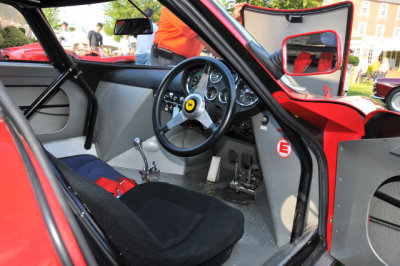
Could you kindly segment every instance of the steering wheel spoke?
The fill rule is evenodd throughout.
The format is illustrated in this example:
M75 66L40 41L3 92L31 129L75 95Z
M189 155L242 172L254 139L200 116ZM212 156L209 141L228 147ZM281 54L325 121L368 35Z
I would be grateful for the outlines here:
M164 133L165 132L171 129L176 126L181 124L187 120L189 119L183 114L182 109L181 111L174 116L173 116L171 120L167 122L167 123L163 128L165 127Z
M206 129L208 129L214 126L217 127L212 120L207 111L204 111L202 114L197 117L196 116L196 120L200 122Z

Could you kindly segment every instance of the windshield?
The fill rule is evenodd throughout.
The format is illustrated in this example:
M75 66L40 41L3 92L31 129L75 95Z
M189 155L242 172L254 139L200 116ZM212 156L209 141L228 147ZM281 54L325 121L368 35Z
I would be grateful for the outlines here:
M105 3L42 9L65 51L75 60L84 60L100 62L145 65L175 65L185 59L201 55L205 56L218 57L217 53L188 26L171 12L156 1L141 1L136 3L151 21L153 28L153 34L131 36L127 35L121 36L114 35L114 25L118 19L135 18L144 18L143 14L127 1L113 1ZM226 3L222 5L218 1L213 3L224 16L235 26L245 39L256 43L255 40L237 20L233 18L226 8L232 9L236 6Z

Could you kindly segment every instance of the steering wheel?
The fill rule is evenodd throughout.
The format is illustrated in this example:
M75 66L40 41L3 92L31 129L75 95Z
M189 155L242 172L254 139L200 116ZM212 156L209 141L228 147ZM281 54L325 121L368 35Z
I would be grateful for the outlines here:
M186 60L180 63L173 68L162 81L158 89L153 105L152 117L154 130L157 138L163 147L171 153L178 156L187 157L197 155L205 151L218 141L230 124L234 112L236 95L235 83L230 71L221 61L210 57L195 57ZM160 122L164 96L171 83L182 71L198 65L204 66L201 77L195 90L184 99L181 110L177 113L164 125ZM183 148L177 147L170 142L165 134L173 128L188 121L198 121L209 134L205 141L198 145L190 148ZM227 94L226 103L217 102L216 100L210 100L205 96L210 78L210 72L215 69L221 73L226 84ZM218 105L222 113L218 121L214 121L208 111L212 105Z

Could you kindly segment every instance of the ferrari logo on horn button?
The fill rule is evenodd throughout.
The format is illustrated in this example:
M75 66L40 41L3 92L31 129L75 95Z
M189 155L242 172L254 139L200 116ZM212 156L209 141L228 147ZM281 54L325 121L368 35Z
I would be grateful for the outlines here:
M187 112L191 112L195 110L196 106L196 101L192 99L189 99L185 104L185 109Z

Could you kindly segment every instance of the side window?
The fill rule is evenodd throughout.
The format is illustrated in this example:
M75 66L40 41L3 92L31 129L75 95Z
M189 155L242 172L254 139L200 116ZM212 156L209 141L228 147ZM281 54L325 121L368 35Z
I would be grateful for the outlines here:
M109 63L117 63L134 64L136 58L134 53L137 39L132 36L117 36L113 35L114 24L106 22L105 9L107 4L101 3L99 4L83 5L58 8L44 8L43 11L58 39L68 55L77 60L82 60Z
M6 4L0 3L0 60L12 60L35 61L47 62L49 60L26 21L20 12L13 7Z

